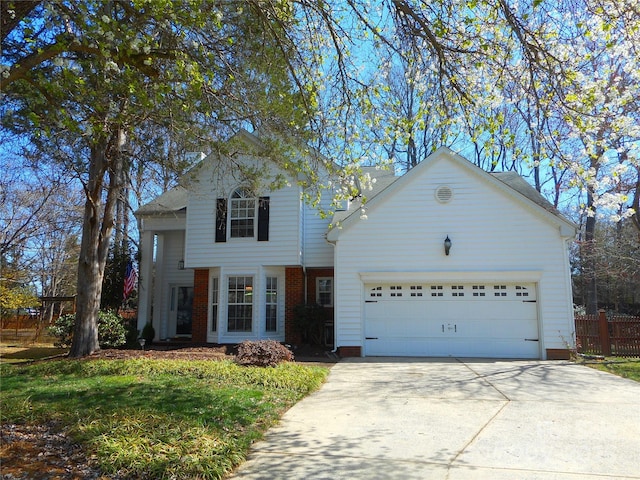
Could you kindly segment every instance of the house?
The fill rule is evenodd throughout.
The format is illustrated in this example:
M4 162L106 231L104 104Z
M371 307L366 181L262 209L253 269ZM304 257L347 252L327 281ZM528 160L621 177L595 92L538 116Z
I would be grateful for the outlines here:
M357 198L331 219L322 219L315 209L302 202L302 189L293 181L275 190L250 188L219 165L231 162L227 157L205 158L187 186L177 187L137 210L141 233L139 328L151 320L159 340L185 336L198 343L236 343L246 339L273 339L295 344L301 340L294 324L296 305L321 303L327 314L326 338L342 356L441 356L551 359L567 357L574 336L568 249L577 227L560 215L541 195L514 172L488 173L446 148L441 148L400 178L373 168L364 169L376 180L363 206ZM256 154L235 154L233 165L262 162ZM260 145L258 137L242 131L237 138L254 149Z

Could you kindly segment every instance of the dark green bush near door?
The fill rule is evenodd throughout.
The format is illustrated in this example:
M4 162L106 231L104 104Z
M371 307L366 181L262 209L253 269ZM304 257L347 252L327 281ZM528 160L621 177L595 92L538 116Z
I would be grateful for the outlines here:
M297 330L300 334L304 344L319 345L323 344L323 335L325 322L327 318L325 310L320 304L302 304L295 307L294 312L294 323Z

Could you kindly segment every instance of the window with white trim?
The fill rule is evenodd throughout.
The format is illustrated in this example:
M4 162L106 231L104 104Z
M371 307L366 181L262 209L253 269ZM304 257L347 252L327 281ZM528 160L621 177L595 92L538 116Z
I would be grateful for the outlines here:
M228 282L228 321L227 328L228 332L252 332L253 281L253 277L247 276L239 276L237 277L229 277Z
M254 224L256 216L256 199L249 189L243 188L238 188L233 193L231 197L230 214L230 238L239 238L254 237Z
M219 293L219 281L218 277L212 277L212 312L211 331L216 333L217 329L218 317Z
M333 277L317 277L316 280L316 301L319 305L328 307L333 306Z
M266 277L266 303L265 326L265 331L269 332L273 332L277 331L277 277Z

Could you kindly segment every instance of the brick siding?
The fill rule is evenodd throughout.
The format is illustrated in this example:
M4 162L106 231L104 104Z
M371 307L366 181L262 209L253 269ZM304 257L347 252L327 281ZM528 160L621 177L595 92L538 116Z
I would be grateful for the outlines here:
M566 360L570 359L570 351L567 349L546 349L546 354L547 360Z
M192 316L192 342L197 343L203 343L207 341L208 299L208 292L209 270L205 269L196 269L194 272L194 292Z
M285 273L285 342L293 344L300 343L300 335L296 330L294 322L295 312L295 307L304 303L304 275L302 267L286 267Z
M338 352L341 357L361 357L361 347L359 346L344 346L338 348Z

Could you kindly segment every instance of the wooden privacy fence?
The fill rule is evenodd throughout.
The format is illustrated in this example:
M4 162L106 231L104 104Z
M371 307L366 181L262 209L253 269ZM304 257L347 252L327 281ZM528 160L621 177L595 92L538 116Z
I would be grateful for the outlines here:
M620 315L608 315L602 310L596 315L575 315L575 322L577 349L578 353L611 356L609 355L634 357L640 357L640 317L636 317Z

